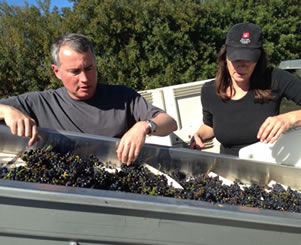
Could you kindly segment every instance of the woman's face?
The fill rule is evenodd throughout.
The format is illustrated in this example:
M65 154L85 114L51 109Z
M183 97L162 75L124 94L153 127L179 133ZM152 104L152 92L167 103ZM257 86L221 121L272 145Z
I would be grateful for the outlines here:
M248 84L249 82L256 65L256 63L245 60L242 60L230 61L227 56L226 60L227 62L227 67L232 80L232 82L234 82L237 84Z

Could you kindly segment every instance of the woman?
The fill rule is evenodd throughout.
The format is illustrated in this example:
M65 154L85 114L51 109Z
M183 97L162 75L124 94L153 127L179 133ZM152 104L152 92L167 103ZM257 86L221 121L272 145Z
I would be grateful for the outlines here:
M267 68L268 61L263 46L262 34L261 30L257 25L250 23L241 23L233 26L227 34L225 46L220 52L218 58L218 69L215 81L208 82L202 87L201 96L201 100L203 108L203 124L194 135L195 145L204 148L204 142L215 137L221 144L220 153L226 154L237 155L242 147L252 144L258 141L269 143L275 142L283 132L293 126L301 126L301 110L294 111L279 115L280 105L283 96L301 106L301 81L290 73L277 68Z

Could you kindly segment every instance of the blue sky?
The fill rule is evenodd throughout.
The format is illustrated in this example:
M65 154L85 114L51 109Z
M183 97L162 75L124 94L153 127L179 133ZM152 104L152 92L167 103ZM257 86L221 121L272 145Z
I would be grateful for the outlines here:
M32 4L37 5L37 0L26 0L28 1L20 0L0 0L0 2L4 2L4 1L8 3L9 5L13 5L24 6L25 1L26 2L31 5ZM68 7L72 7L72 4L74 3L71 3L67 0L50 0L51 5L51 9L55 6L59 7L57 8Z

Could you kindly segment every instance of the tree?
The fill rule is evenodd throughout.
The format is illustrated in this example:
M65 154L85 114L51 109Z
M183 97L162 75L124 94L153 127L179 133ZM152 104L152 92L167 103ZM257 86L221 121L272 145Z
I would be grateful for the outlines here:
M51 15L49 11L50 0L40 2L40 9L35 6L30 6L26 3L24 8L14 6L10 6L4 2L0 4L1 17L0 18L0 44L2 48L0 50L0 71L1 69L0 77L4 90L1 91L0 97L11 95L15 95L30 91L42 90L51 86L52 73L50 69L50 55L49 51L51 42L57 31L56 26L60 23L61 19L55 11Z
M0 2L0 79L3 85L0 93L0 97L61 86L61 82L51 72L50 46L53 40L62 34L68 32L82 33L92 40L96 51L99 81L110 84L123 84L138 90L143 90L178 84L211 78L215 76L217 66L216 61L219 50L224 45L227 32L233 24L241 22L253 22L260 26L264 34L264 45L272 65L276 66L283 60L300 58L301 48L301 13L298 0L193 0L70 0L74 3L72 9L68 8L49 10L50 0L38 0L39 7L27 5L23 8L8 5L4 2Z

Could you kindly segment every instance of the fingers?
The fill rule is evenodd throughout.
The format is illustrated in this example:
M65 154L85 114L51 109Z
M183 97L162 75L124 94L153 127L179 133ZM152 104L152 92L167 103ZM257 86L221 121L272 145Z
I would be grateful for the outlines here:
M28 127L29 122L27 121L29 120L18 120L17 123L17 135L20 136L25 136L25 131L27 131L29 130L25 128Z
M195 136L193 136L190 141L189 146L192 150L193 149L201 150L202 149L198 146L200 145L197 145L195 140L194 137Z
M278 134L279 130L278 132L278 127L274 127L270 124L267 125L267 126L262 129L259 135L259 138L261 142L269 143L273 143L271 141L275 142L275 138L274 137Z
M32 128L32 132L31 137L28 143L28 146L32 146L35 142L39 141L40 139L38 136L38 130L36 125L34 124ZM29 135L28 133L29 136L25 136L27 137L30 137L30 133Z
M36 124L34 120L30 118L24 118L11 122L9 126L12 134L22 137L25 137L30 138L29 143L28 141L28 146L32 146L35 142L39 141L38 132L38 130Z
M197 134L196 134L193 136L195 144L195 149L197 146L200 147L202 150L205 146L205 145L202 140L200 136Z
M12 134L19 136L25 136L25 131L29 129L25 129L27 126L28 128L28 123L24 122L25 121L20 119L15 121L14 121L8 125L10 128Z
M17 122L12 122L12 123L7 125L10 129L10 130L13 135L17 135L18 129Z
M137 145L133 142L128 143L120 142L120 143L117 150L117 156L120 161L128 166L137 159L140 151L142 147L142 145Z
M124 134L120 141L119 145L117 149L117 156L119 160L123 163L127 165L129 165L138 158L139 153L144 144L146 135L146 127L145 122L137 122L129 131Z
M286 131L289 127L289 123L285 120L278 116L274 117L271 117L267 118L263 124L261 126L258 132L257 137L261 142L269 143L273 143L279 138L282 133Z

